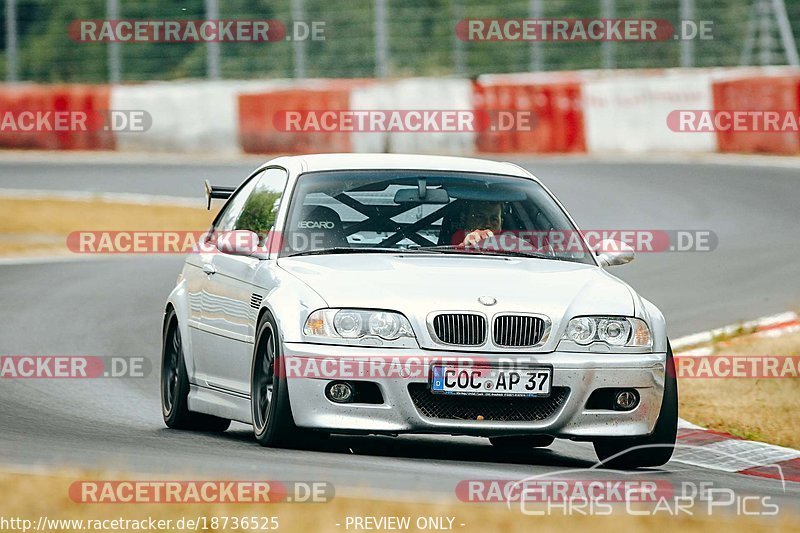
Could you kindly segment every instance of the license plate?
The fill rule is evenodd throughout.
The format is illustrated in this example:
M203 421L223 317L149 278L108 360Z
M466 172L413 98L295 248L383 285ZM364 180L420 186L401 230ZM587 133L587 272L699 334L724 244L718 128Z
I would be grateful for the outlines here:
M548 367L537 367L506 369L487 367L472 367L466 368L462 366L433 365L431 379L431 391L435 393L490 396L549 396L552 382L552 369Z

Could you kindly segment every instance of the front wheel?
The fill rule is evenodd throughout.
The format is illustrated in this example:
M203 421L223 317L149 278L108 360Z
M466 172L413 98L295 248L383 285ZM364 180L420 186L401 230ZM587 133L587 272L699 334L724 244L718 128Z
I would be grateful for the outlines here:
M254 434L257 442L263 446L276 447L291 447L299 444L302 432L294 423L287 386L287 377L283 371L283 364L280 337L275 321L271 315L266 314L260 323L257 331L251 376L251 406Z
M677 382L672 351L668 343L664 393L659 416L652 434L644 437L640 437L598 440L593 443L596 454L604 466L611 468L626 469L661 466L667 463L673 454L677 433L678 409L678 393Z

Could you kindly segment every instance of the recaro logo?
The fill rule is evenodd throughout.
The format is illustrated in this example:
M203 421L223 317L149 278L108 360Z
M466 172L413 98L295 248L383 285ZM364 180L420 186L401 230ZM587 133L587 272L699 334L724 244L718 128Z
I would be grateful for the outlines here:
M334 223L330 221L323 221L303 220L298 223L298 228L305 229L317 229L321 228L328 229L334 229Z

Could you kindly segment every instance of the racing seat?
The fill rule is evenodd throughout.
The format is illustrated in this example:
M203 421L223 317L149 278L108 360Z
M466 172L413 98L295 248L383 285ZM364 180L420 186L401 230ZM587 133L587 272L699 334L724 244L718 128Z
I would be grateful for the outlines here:
M467 205L462 201L457 200L444 208L445 212L442 221L437 244L438 246L457 244L452 242L454 236L456 232L463 230L461 222L463 218L462 214Z
M339 247L349 247L341 218L335 210L326 206L305 206L300 217L287 232L286 248L293 253Z

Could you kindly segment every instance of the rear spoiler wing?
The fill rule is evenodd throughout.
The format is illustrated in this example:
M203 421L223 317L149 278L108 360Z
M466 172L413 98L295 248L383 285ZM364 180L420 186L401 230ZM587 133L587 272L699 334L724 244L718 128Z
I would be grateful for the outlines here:
M207 203L207 209L210 210L212 199L227 199L236 191L236 187L217 186L211 185L208 180L204 180L205 192Z

